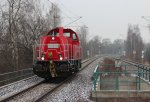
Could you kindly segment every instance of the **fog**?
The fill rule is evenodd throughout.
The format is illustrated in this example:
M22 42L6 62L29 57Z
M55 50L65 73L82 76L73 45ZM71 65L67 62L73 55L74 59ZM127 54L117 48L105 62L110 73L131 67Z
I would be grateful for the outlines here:
M89 34L89 38L90 38L94 35L98 35L103 38L109 38L112 40L120 38L126 39L128 24L138 24L140 28L141 34L141 35L146 43L147 42L150 41L149 35L149 32L147 28L145 27L149 22L141 18L143 16L147 17L148 19L150 6L149 7L150 1L148 0L68 0L49 0L56 3L57 3L61 9L63 18L64 17L73 17L70 19L66 18L62 19L64 20L62 24L63 25L67 24L69 22L73 21L73 20L78 18L78 17L82 16L82 19L81 19L76 22L71 24L70 27L73 26L80 26L84 24L88 26ZM74 29L76 29L76 27L71 27ZM47 0L44 1L47 2ZM49 5L49 3L46 4Z

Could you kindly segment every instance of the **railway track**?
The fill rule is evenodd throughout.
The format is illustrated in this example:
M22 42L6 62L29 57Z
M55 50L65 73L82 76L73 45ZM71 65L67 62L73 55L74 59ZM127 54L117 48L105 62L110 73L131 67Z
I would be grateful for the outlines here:
M49 94L53 92L55 90L66 82L72 79L76 74L73 74L73 75L62 82L57 86L51 90L46 93L42 95L40 96L42 97L39 97L35 100L33 101L38 102L40 101ZM91 59L93 58L90 59L85 61L83 61L82 65L84 63L88 63L84 65L80 70L80 71L87 67L87 66L97 59L98 58Z
M141 66L150 67L150 66L140 63L134 61L128 60L123 59L122 61L126 63L131 64L135 66L140 65Z
M42 81L26 89L19 92L17 92L14 94L10 96L6 97L2 99L0 99L0 101L4 101L2 102L8 101L12 101L12 102L20 100L22 97L23 99L24 100L28 102L30 101L34 102L33 101L37 102L44 98L45 96L51 93L59 87L69 80L70 80L77 74L74 74L69 77L65 79L62 80L64 81L61 81L58 83L53 82L47 83L44 81ZM82 61L82 67L80 71L82 70L91 63L97 59L97 56L96 58L92 58ZM28 95L32 95L33 97L32 99L28 99ZM38 89L40 89L43 88L43 91L39 90L38 92ZM32 93L36 93L35 92L37 93L33 95ZM60 79L56 80L59 81L59 80ZM40 94L37 94L38 93ZM24 97L26 98L23 98Z
M40 78L35 75L34 76L27 78L23 79L19 81L14 82L7 85L1 86L0 89L0 101L4 100L10 97L10 98L14 96L15 95L19 94L20 92L24 92L23 91L33 87L36 85L37 85L44 81L44 79Z
M122 59L119 59L123 62L130 64L134 66L139 66L137 65L141 66L150 67L150 66L137 62L130 60L120 58ZM116 59L116 57L112 57L110 58ZM109 56L108 55L108 57L109 57Z

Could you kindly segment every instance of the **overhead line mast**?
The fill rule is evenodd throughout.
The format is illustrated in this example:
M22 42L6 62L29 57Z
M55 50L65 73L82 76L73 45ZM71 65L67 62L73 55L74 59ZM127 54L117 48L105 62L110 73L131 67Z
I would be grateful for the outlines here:
M72 17L67 16L67 19L68 17L71 21L71 22L65 25L65 27L77 21L82 18L81 16L76 19L77 20L71 19ZM57 11L55 12L54 10L54 17L53 15L54 21L54 25L58 25L56 24L57 22L57 17L58 19L57 15ZM72 12L68 10L70 9L68 9L59 1L62 6L67 10L70 12ZM53 4L55 3L51 2L53 1L47 0L48 1L54 6L57 6ZM60 9L60 11L64 13L66 15L67 15L66 12L65 12ZM79 26L78 23L77 26Z

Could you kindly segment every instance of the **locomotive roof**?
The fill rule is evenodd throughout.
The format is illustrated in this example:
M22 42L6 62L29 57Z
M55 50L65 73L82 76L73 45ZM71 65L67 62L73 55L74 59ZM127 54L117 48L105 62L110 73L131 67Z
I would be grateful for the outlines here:
M58 33L59 29L64 29L62 30L66 31L74 33L77 33L72 30L72 29L60 27L56 27L58 28L51 29L48 33L47 35L48 35L54 31L57 31Z

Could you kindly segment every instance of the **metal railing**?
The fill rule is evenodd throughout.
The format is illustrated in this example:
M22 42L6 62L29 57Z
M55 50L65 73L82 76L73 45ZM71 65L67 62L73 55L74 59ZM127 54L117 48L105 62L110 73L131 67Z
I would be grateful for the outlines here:
M0 74L0 86L2 86L16 81L29 77L35 75L33 73L33 69L31 68L27 68L29 69L25 69L17 71L10 72L6 73Z
M97 88L98 85L99 89L100 90L131 90L143 90L143 85L142 87L140 86L144 84L142 83L150 83L150 67L139 65L123 64L119 67L121 68L116 68L115 65L97 65L97 67L95 69L93 76L93 88L96 92Z
M99 65L97 65L94 71L93 77L91 78L95 81L93 81L94 90L96 90L96 85L99 75Z
M27 78L34 75L33 70L33 68L29 68L21 70L5 73L1 74L0 75L0 86L6 85L11 83L14 82L21 80L25 78ZM83 60L82 62L85 62L91 59L85 59L87 60Z

